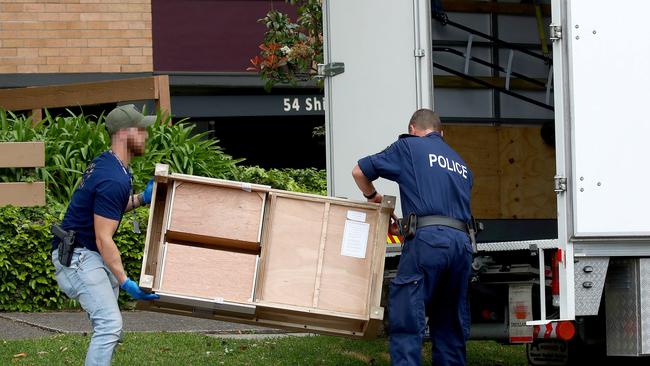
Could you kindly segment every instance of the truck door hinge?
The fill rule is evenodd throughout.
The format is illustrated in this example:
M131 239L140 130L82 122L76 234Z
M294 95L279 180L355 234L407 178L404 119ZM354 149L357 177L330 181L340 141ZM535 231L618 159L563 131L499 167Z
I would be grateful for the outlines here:
M332 62L334 63L320 64L317 65L317 74L316 79L323 79L327 77L332 77L340 74L344 72L345 68L344 63L340 62Z
M417 57L424 57L425 55L425 50L420 48L414 50L414 56Z
M551 24L549 25L550 31L550 40L555 41L562 39L562 27L559 25L555 24Z
M567 188L567 178L562 176L556 175L554 178L554 191L558 194L565 192L566 192Z

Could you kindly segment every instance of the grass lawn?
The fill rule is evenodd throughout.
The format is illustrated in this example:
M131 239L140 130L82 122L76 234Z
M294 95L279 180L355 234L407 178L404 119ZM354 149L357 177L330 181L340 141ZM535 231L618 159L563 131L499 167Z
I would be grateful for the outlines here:
M302 337L289 337L258 340L225 340L198 334L180 333L126 333L123 344L119 345L113 360L114 365L335 365L389 365L386 339L363 341L324 336ZM0 365L82 365L90 337L71 335L58 335L51 337L33 340L0 341ZM505 346L489 341L471 341L468 347L468 365L502 366L521 365L527 364L523 346ZM430 352L427 348L423 359L425 365L430 365Z

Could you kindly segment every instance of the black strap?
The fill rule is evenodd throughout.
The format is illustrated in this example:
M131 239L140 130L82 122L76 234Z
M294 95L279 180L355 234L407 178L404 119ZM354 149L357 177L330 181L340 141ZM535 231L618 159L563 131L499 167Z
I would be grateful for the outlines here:
M454 219L449 217L432 215L432 216L417 217L417 228L435 225L440 225L449 227L468 233L468 225L459 220Z

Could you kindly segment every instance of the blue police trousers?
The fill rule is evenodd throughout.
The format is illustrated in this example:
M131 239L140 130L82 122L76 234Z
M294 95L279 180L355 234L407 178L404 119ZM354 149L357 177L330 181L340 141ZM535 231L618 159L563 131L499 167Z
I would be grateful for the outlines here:
M87 312L93 326L93 335L86 355L85 366L110 365L114 350L120 340L122 328L122 317L118 305L119 285L116 278L105 264L99 253L83 248L75 248L70 267L62 266L58 259L58 250L53 251L52 260L55 267L55 276L60 289L69 297L78 301L83 308Z
M433 366L466 365L466 342L469 336L470 323L469 306L467 299L469 277L471 273L472 249L468 234L458 230L442 226L430 226L417 230L415 238L406 242L403 248L396 278L392 280L389 295L389 335L391 360L393 365L420 365L423 337L427 326L425 316L429 314L429 327L432 344L432 362Z

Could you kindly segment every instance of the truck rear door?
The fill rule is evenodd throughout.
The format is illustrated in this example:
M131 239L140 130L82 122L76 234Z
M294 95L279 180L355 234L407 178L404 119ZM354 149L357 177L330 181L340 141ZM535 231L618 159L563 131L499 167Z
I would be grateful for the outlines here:
M423 0L395 1L387 0L323 0L325 62L333 70L333 63L344 63L344 72L325 79L325 98L326 112L328 195L364 200L352 178L351 171L359 158L379 152L396 140L399 134L406 133L409 119L413 112L420 108L433 108L433 91L431 49L431 17L429 1ZM398 185L380 180L376 185L380 193L398 196Z
M647 212L650 205L650 195L646 194L650 172L647 167L647 159L650 154L650 115L647 110L650 99L650 72L650 44L647 40L647 17L650 7L647 3L629 0L616 2L617 13L612 12L613 3L604 0L580 1L553 0L554 46L555 116L556 122L557 164L556 190L558 194L559 242L565 254L561 285L562 318L572 318L574 314L573 256L635 256L650 255L650 226Z

